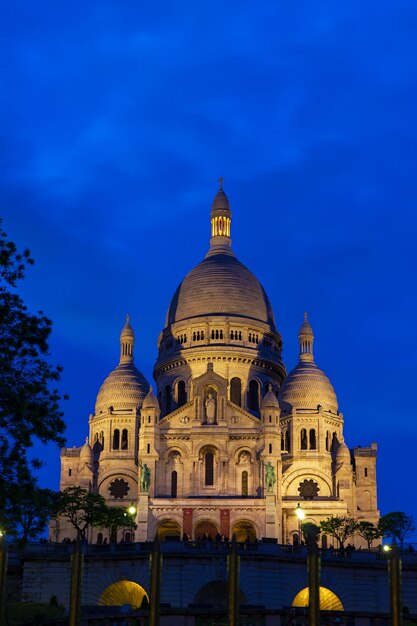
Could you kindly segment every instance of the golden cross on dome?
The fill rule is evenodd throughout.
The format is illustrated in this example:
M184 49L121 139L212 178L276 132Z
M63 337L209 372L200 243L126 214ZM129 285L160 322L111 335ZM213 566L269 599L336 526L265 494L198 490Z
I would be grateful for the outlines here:
M222 176L220 176L220 177L217 182L218 182L220 186L220 190L223 190L223 186L224 180Z

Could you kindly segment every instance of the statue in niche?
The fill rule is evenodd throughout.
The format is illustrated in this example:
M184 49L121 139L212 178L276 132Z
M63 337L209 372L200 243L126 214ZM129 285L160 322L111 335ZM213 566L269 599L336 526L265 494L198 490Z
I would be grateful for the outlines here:
M270 462L268 462L265 467L266 472L265 479L266 484L267 492L273 492L274 486L276 482L276 477L274 468Z
M216 406L216 402L214 398L212 393L208 393L208 394L207 398L205 402L206 416L206 423L209 424L214 424L215 422Z
M142 467L141 472L140 483L142 492L148 492L149 490L151 479L151 471L147 465L146 462Z
M239 456L238 460L238 464L240 465L249 464L251 461L251 456L249 452L245 451L243 451Z

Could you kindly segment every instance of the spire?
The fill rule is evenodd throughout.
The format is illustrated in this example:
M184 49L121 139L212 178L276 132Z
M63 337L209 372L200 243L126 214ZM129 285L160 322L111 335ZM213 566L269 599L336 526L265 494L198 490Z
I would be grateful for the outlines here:
M219 185L219 189L213 201L211 213L211 230L210 249L207 256L220 253L227 254L232 254L231 249L231 240L230 236L231 228L231 214L229 201L226 194L223 189L224 180L221 176L218 180Z
M133 363L133 356L134 338L135 340L134 333L132 327L130 323L130 316L131 315L127 314L125 324L121 332L120 339L120 364L127 363Z
M312 328L308 321L308 315L306 311L304 314L304 319L303 323L300 328L299 334L300 354L300 361L307 361L312 362L314 361L313 352L313 348L314 336Z

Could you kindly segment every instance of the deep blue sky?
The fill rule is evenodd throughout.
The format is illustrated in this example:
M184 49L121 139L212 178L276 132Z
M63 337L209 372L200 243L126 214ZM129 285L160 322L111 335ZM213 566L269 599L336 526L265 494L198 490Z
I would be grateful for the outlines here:
M382 512L403 509L417 518L415 493L417 340L416 297L417 11L416 0L381 1L217 2L37 2L3 3L0 30L3 44L0 65L0 212L6 232L22 247L28 245L36 261L20 290L31 310L43 309L53 321L52 360L65 366L61 389L72 397L65 405L68 445L83 444L99 385L118 360L118 339L125 313L130 311L137 338L136 362L150 381L159 337L171 295L182 278L205 255L209 237L209 209L222 173L233 211L232 236L235 253L258 277L269 295L284 342L284 359L289 370L297 363L297 332L306 308L316 335L315 359L332 380L345 418L345 437L350 447L378 442L379 501ZM43 453L46 465L40 476L42 484L58 487L59 450L49 446Z

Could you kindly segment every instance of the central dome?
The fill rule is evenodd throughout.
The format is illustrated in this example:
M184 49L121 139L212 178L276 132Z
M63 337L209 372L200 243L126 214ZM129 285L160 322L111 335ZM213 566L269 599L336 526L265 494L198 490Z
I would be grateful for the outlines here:
M221 185L213 201L211 215L211 233L210 248L204 260L191 270L178 287L171 302L166 319L166 326L196 317L219 316L234 316L254 320L270 326L271 331L276 332L274 316L269 300L262 286L257 279L235 256L231 248L230 228L231 224L231 213L228 199Z
M230 315L250 318L268 324L275 330L275 323L272 308L264 289L256 278L232 253L227 254L222 253L209 255L186 276L177 289L170 305L167 318L167 326L179 321L201 316Z

